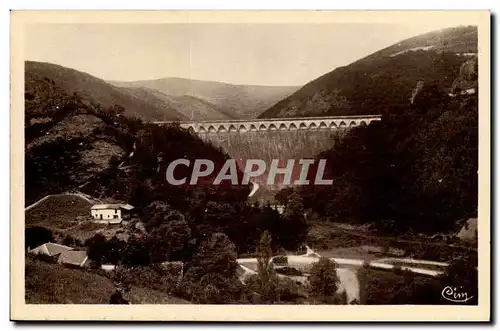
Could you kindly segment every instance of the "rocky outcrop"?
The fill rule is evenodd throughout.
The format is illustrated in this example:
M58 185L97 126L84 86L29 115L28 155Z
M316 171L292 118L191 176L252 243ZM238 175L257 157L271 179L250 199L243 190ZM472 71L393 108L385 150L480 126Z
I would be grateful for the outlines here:
M452 93L460 93L463 91L471 91L472 89L477 90L478 70L478 60L477 56L470 59L463 63L460 69L459 75L453 83L452 88Z
M410 100L410 104L413 104L416 96L421 92L424 86L424 81L418 81L416 86L412 93L411 99Z

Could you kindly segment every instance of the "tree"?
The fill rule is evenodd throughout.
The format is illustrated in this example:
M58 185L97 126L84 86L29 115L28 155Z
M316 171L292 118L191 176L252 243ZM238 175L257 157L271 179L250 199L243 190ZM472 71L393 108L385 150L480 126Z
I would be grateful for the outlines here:
M172 261L179 260L185 260L188 255L188 247L191 236L191 229L185 220L183 215L174 211L167 218L166 223L154 228L148 236L148 241L151 247L152 262L162 262L168 260Z
M146 226L147 231L150 231L159 226L168 222L169 218L182 217L183 219L182 213L180 216L177 214L172 214L173 211L169 204L161 201L155 201L144 208L144 213L142 218Z
M96 266L100 267L103 261L107 251L106 246L107 239L100 233L96 234L85 242L85 246L87 247L87 252L88 258L94 262Z
M29 227L25 229L25 248L29 248L32 249L40 245L53 241L53 235L51 230L40 226L32 226L34 227Z
M287 204L293 192L293 188L291 187L285 187L277 192L274 197L275 199L275 200L284 205L288 205Z
M308 226L307 222L305 218L304 209L302 198L299 193L294 191L289 197L284 211L280 228L279 239L280 237L280 244L287 249L293 250L299 247L306 239Z
M241 302L244 294L242 286L236 276L236 271L237 267L235 247L229 239L224 233L213 233L210 238L201 245L188 266L183 281L183 285L187 298L193 302L204 303L232 303Z
M336 270L337 266L335 262L325 257L321 257L319 261L313 264L311 269L309 278L310 286L310 296L315 297L325 303L328 303L333 301L337 291L337 284L339 281Z
M186 277L193 279L191 280L199 281L203 275L210 274L219 274L225 278L229 279L236 275L237 264L236 260L237 256L234 244L229 239L224 233L214 233L208 240L202 243L192 260L190 268L186 272Z
M114 264L114 265L118 264L121 260L122 254L122 252L126 245L126 241L120 240L117 236L113 236L106 244L106 250L105 257L104 259L106 263Z
M259 280L258 284L259 288L258 290L261 295L264 302L272 302L279 301L278 282L278 278L271 261L272 255L272 238L267 230L263 232L261 237L257 252L258 269L257 269Z
M123 250L123 256L122 263L127 266L131 267L136 266L145 266L151 263L150 258L151 250L147 242L147 237L143 236L131 236L128 241Z

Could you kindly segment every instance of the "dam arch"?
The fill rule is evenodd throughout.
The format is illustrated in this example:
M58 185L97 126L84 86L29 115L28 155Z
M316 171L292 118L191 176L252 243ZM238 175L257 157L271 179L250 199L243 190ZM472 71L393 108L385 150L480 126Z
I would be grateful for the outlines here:
M286 118L255 119L249 120L229 120L197 121L176 122L182 127L193 133L200 134L230 133L235 134L250 132L285 131L308 130L312 131L321 130L332 130L345 129L351 127L369 125L372 121L381 121L381 115L356 115L352 116L340 116L318 117ZM153 122L156 124L170 124L175 122Z

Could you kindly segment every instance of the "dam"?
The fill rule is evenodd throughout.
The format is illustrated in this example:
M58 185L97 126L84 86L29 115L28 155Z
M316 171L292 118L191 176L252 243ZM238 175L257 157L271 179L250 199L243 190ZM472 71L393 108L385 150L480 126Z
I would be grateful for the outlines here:
M358 115L350 116L312 117L300 118L283 118L240 120L197 121L175 122L156 122L156 124L177 124L217 147L237 161L239 168L243 169L247 159L258 159L270 164L273 159L279 159L281 167L285 165L288 160L294 159L298 165L299 159L314 158L322 152L332 148L346 131L355 127L364 126L382 119L382 115ZM267 185L268 171L261 176L253 179L260 187L256 196L259 201L271 200L276 190L283 188L283 184Z
M272 118L248 120L226 120L204 121L187 121L175 122L182 127L192 132L199 134L236 133L258 132L281 131L301 131L332 130L343 129L358 126L368 125L373 121L381 121L381 115L356 115L352 116L340 116L318 117L286 118ZM169 124L174 122L155 122L157 124Z

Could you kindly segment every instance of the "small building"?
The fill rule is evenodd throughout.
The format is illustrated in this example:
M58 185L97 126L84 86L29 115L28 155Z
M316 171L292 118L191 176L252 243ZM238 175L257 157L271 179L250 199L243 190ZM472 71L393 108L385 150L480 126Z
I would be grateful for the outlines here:
M65 251L60 254L58 259L57 261L58 263L66 266L75 267L84 267L88 265L89 259L88 261L88 256L86 251L79 251L71 250L69 251Z
M68 246L63 245L49 242L39 246L29 251L30 254L38 255L42 255L46 256L52 259L50 260L56 261L60 254L61 254L65 252L73 250L73 248Z
M101 267L102 270L107 271L114 271L116 269L116 265L110 264L102 264Z
M285 207L284 205L271 205L271 208L277 211L278 211L279 214L283 214Z
M462 227L458 233L456 235L460 240L468 242L472 242L477 241L478 232L477 219L478 218L469 218L469 219L465 221Z
M96 222L108 224L116 224L121 223L123 219L129 219L131 210L135 207L128 204L98 204L91 207L91 215Z

